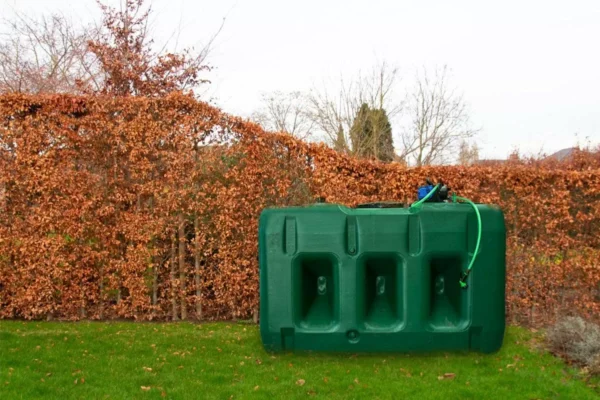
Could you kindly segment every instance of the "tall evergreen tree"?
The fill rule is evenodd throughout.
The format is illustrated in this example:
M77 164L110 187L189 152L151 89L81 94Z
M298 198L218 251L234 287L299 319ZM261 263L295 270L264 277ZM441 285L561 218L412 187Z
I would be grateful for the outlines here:
M353 124L350 130L350 136L352 143L352 153L358 157L367 158L371 157L374 155L372 151L373 145L372 146L373 138L373 129L371 121L371 111L367 103L363 103L356 115L354 119Z
M365 102L358 111L353 122L350 133L352 144L352 153L357 156L363 158L373 158L388 162L394 160L394 152L391 125L384 109L371 109Z
M378 109L376 110L371 110L371 124L373 128L373 150L375 158L385 162L390 162L394 160L394 149L391 126L386 111L383 109Z
M334 149L339 152L343 153L347 153L348 152L348 148L342 125L340 124L338 128L336 139L334 143Z

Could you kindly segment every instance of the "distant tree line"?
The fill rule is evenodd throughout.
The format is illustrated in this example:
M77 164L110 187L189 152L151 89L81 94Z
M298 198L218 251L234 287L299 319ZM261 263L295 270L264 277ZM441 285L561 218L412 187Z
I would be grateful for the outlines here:
M303 139L323 140L337 150L361 158L376 159L387 162L394 161L418 166L445 163L450 161L461 162L461 146L476 148L476 144L470 142L477 132L470 123L468 107L461 93L449 84L450 71L445 65L431 72L423 68L415 76L414 82L407 89L399 90L401 81L399 69L383 62L376 65L366 73L360 72L351 79L340 79L339 83L328 82L321 87L305 92L296 91L288 93L282 92L266 93L262 95L262 107L252 115L252 119L270 130L285 132ZM470 151L469 160L478 155L478 151Z

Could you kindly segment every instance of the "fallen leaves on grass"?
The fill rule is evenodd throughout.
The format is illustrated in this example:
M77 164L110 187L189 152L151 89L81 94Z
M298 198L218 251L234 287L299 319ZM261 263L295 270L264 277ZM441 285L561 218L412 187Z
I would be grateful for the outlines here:
M151 388L152 387L146 386L142 386L140 387L142 391L149 391Z
M302 386L307 382L303 379L300 379L296 381L296 385L301 386Z
M451 380L455 378L456 374L454 373L444 373L443 375L439 376L438 375L438 380Z

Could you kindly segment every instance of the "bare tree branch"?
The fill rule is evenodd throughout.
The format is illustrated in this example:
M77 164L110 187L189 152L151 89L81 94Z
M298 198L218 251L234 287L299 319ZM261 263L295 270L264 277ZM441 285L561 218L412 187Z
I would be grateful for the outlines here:
M36 19L17 13L12 20L3 19L3 24L8 31L0 37L0 92L28 92L32 93L51 92L80 92L79 82L94 79L96 72L94 65L86 51L87 41L95 36L95 31L89 27L76 28L67 18L61 15L44 16Z
M263 126L267 130L287 133L304 140L310 139L315 125L307 113L308 105L306 96L301 92L297 91L285 93L277 91L272 93L264 93L261 97L262 107L251 115L251 119Z
M52 15L35 18L16 12L12 18L1 20L4 33L0 33L0 92L57 93L73 93L106 92L137 95L150 93L163 94L173 90L185 90L196 89L208 80L200 75L212 69L206 62L215 40L224 28L225 18L218 29L198 51L186 49L179 53L167 51L174 34L158 52L153 51L153 40L151 36L150 16L152 8L149 0L121 0L116 8L106 6L98 0L98 4L103 14L102 22L91 25L78 26L62 15ZM119 87L114 86L119 81Z
M471 127L467 107L461 94L449 86L448 81L449 69L445 66L435 70L432 77L425 68L417 74L414 87L407 97L408 113L410 119L402 134L403 151L400 156L411 161L418 166L446 162L455 155L457 147L460 142L473 136L477 131Z
M469 145L468 141L464 140L460 143L459 149L458 160L457 160L459 165L467 166L474 165L479 159L479 148L476 143Z

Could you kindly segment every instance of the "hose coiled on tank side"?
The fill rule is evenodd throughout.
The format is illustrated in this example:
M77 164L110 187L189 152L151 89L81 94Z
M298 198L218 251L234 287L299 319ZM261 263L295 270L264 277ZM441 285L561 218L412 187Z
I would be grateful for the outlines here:
M461 288L467 289L468 285L466 281L470 273L478 254L482 235L482 225L481 216L479 211L477 207L472 201L468 199L463 197L453 196L454 202L459 201L465 202L472 206L476 214L478 223L478 232L476 244L474 252L466 271L463 272L459 281Z
M466 198L453 195L453 203L458 201L466 203L472 206L476 214L478 225L478 231L475 249L466 271L462 272L459 282L460 286L464 289L468 288L468 284L466 282L474 264L477 257L479 253L479 249L482 235L482 225L481 216L479 211L476 205L470 200ZM440 185L441 184L437 184L424 198L412 204L409 208L417 210L420 209L425 202L439 189Z

